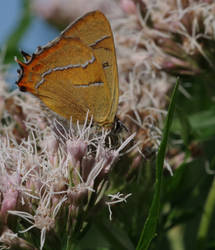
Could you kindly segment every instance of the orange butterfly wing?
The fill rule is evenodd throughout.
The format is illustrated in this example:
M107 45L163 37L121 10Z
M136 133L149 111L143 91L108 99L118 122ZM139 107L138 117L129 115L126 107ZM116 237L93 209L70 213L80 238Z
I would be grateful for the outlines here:
M91 47L94 51L104 68L105 73L108 84L111 94L109 113L107 119L109 122L113 122L117 110L119 94L118 83L118 71L117 66L115 49L113 36L111 28L109 22L102 12L98 11L94 11L87 14L83 17L79 19L73 24L69 25L61 34L66 37L72 36L76 36L80 38L86 45Z
M18 83L19 89L25 89L37 96L51 109L60 115L68 119L72 116L73 121L79 120L80 122L84 122L88 110L97 124L102 126L112 124L116 113L118 102L118 82L116 60L113 38L109 23L103 14L99 11L95 11L87 14L71 25L66 30L61 33L60 37L45 46L33 54L31 58L27 55L24 56L28 61L24 63L18 61L22 69ZM101 33L99 38L98 31Z

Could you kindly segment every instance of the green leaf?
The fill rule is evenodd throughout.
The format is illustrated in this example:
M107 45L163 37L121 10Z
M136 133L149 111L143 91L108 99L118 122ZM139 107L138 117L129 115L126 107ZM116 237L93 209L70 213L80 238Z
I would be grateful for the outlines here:
M178 88L179 83L178 79L171 98L168 112L164 129L163 136L158 152L158 154L156 160L156 170L155 191L153 197L152 203L149 212L149 214L144 225L138 244L137 248L135 249L139 250L148 249L152 240L156 235L156 231L160 213L160 199L162 187L162 178L163 168L165 153L167 145L167 141L169 133L170 128L172 121L175 108L176 97L176 93Z
M211 108L212 109L199 112L189 115L186 122L185 120L182 122L185 116L185 114L180 113L181 117L180 118L180 122L177 118L174 122L171 130L175 132L180 132L178 131L183 130L183 133L186 137L188 134L188 130L185 130L185 123L189 123L191 127L189 130L190 131L192 127L192 134L195 134L198 140L204 140L210 138L210 137L215 135L215 129L214 131L215 123L215 108L211 106Z
M201 250L207 249L206 248L208 241L208 237L211 224L212 224L215 207L215 179L213 179L213 181L207 197L204 207L198 231L197 240L196 249Z
M190 122L185 112L179 108L176 108L176 112L178 115L181 126L181 134L185 145L188 146L191 140L192 134L192 128L190 124Z

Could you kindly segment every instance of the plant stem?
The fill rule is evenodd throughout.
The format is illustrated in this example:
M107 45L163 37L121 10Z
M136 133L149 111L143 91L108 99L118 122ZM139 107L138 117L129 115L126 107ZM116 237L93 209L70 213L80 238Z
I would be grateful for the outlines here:
M197 248L195 249L202 250L206 249L206 245L208 232L210 224L215 206L215 178L214 178L204 207L203 210L202 218L201 219L199 228L197 236Z

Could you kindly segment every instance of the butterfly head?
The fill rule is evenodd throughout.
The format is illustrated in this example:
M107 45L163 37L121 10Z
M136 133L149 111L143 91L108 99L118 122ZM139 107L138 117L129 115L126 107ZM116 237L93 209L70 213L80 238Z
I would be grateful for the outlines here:
M33 88L30 83L29 85L29 80L26 73L27 71L28 62L26 61L26 57L24 57L24 58L26 62L24 62L20 61L16 56L15 59L15 60L18 64L20 68L18 70L17 68L18 77L18 81L17 79L16 83L18 86L20 90L20 91L25 92L27 91L32 93L34 92Z

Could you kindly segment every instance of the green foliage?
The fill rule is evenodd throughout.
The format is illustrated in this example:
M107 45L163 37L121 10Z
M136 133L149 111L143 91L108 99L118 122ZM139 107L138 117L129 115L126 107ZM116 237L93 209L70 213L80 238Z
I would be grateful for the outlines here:
M179 81L178 81L173 92L166 120L166 122L163 133L163 136L159 149L156 159L156 170L155 189L152 204L150 208L149 214L147 218L136 249L140 250L144 249L148 249L150 244L152 240L156 235L158 220L159 222L160 210L160 198L162 190L162 182L163 170L165 154L167 145L167 141L173 117L175 104L176 100L175 99L177 90L179 83Z

